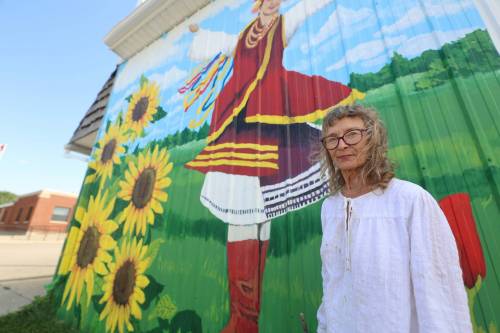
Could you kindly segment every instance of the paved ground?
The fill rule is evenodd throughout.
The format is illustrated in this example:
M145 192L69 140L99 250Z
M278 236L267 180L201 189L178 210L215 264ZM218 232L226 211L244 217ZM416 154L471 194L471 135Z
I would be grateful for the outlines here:
M35 296L40 296L45 294L44 286L50 283L52 278L46 278L20 279L0 282L0 316L13 312L19 309L19 308L32 302Z
M24 305L31 303L35 296L45 294L44 286L50 283L53 274L57 265L63 243L63 240L47 240L45 241L37 240L15 239L0 234L0 316L13 311Z

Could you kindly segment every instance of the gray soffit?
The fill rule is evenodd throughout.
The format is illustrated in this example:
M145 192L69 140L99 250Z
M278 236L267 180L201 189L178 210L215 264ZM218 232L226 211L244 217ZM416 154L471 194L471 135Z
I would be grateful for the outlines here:
M107 46L124 60L128 59L156 40L163 34L171 30L186 18L191 16L211 2L211 0L147 0L136 8L133 12L120 22L105 36L104 41Z
M90 155L99 129L103 118L105 114L106 107L111 93L117 70L115 69L110 76L98 94L95 100L88 110L76 129L71 139L65 147L66 150L72 151L86 155Z

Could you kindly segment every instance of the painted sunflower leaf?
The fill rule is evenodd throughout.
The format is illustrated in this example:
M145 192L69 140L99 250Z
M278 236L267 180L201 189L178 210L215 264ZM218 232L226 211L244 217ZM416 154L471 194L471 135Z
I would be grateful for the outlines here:
M159 252L160 248L163 243L165 243L165 240L161 239L157 239L150 244L147 254L146 255L146 257L152 258L151 259L153 263L155 259Z
M89 184L94 182L96 178L97 174L98 173L95 173L87 175L84 181L84 184Z
M60 289L62 288L60 287L64 285L67 278L68 277L66 277L56 274L53 279L49 284L45 285L44 284L44 289L45 289L47 293L53 292L55 290Z
M81 323L81 305L77 303L76 303L72 310L74 318L76 318L77 326L78 327L80 327Z
M111 125L112 124L110 120L108 120L106 124L105 130L106 134L108 132Z
M122 177L123 173L123 172L120 166L115 166L113 170L113 176L112 181L107 188L109 195L110 198L115 198L117 194L120 190L119 182L122 181L121 175Z
M106 304L100 304L99 302L101 298L100 294L99 296L92 296L91 298L91 302L93 305L95 311L99 314L104 310Z
M177 308L175 304L173 302L169 295L163 295L157 303L154 312L156 312L157 317L165 320L170 320L174 317L177 312Z
M125 98L126 101L130 103L130 102L132 98L132 94L128 96Z
M140 80L140 87L143 87L143 85L147 84L149 81L145 75L143 74L142 73Z
M118 114L117 119L116 117L116 122L120 127L123 123L123 110L121 110Z
M93 295L102 295L103 293L103 288L104 282L103 278L96 274L95 278L95 282L94 288Z
M167 112L160 106L157 107L157 112L155 113L153 118L151 122L152 123L154 123L165 117L167 114Z
M144 292L147 296L145 302L143 306L144 309L148 309L150 307L153 300L162 293L164 287L165 286L160 283L151 275L147 274L146 276L150 282L146 288L145 287Z
M154 308L153 308L151 312L149 314L147 318L148 318L148 321L152 321L158 317L158 315L156 311L156 307Z

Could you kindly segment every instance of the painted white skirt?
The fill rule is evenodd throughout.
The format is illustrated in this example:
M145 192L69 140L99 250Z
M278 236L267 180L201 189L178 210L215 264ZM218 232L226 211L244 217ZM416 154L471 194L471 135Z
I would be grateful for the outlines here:
M210 172L206 174L200 197L202 203L212 214L225 223L236 225L246 225L263 223L291 211L299 209L318 201L328 193L328 186L325 178L321 177L319 164L314 164L309 169L293 178L289 178L282 182L261 187L259 177L229 174L218 172Z

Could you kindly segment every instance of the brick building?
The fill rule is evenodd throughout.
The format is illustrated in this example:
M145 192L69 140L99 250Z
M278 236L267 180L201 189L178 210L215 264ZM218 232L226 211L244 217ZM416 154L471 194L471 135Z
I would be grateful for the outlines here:
M77 199L76 195L47 190L40 191L20 196L16 201L0 205L0 230L13 231L58 232L65 232L68 224L73 214Z

